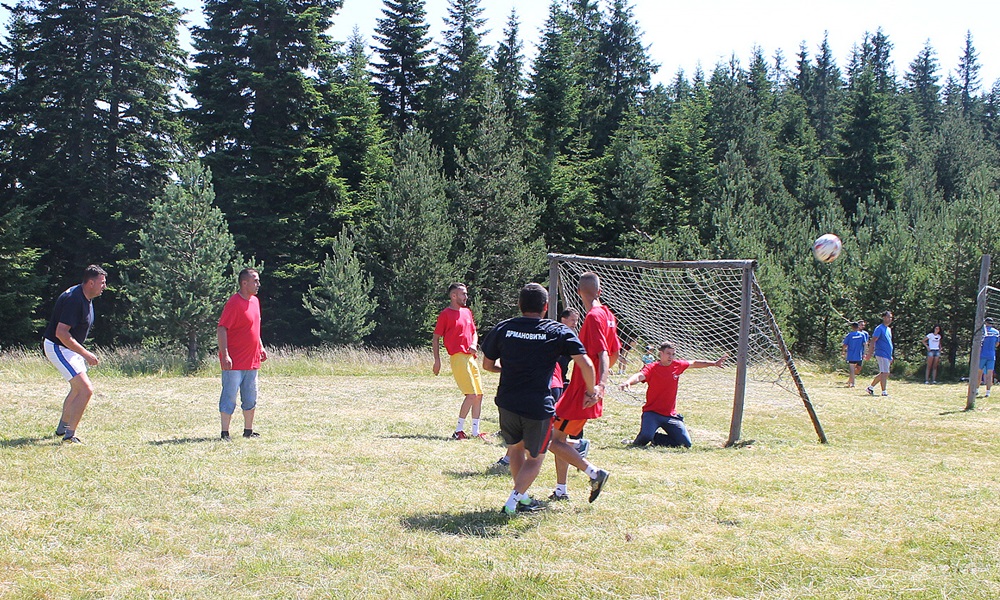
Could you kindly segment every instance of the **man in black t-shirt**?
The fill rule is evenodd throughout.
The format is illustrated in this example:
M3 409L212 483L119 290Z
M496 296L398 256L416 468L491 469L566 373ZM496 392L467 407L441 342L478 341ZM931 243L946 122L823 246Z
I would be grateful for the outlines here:
M52 316L44 332L43 349L47 358L72 387L64 401L62 415L55 434L63 437L63 441L69 443L81 443L75 432L78 424L94 392L93 386L87 374L87 365L96 366L100 360L82 345L88 336L94 320L92 300L101 294L106 287L106 273L100 266L90 265L84 271L82 283L66 290L57 298Z
M563 324L542 318L547 310L548 293L541 285L529 283L520 290L519 303L522 316L506 320L494 327L482 342L485 370L501 374L495 402L499 409L501 433L510 450L510 465L514 488L502 510L506 514L535 511L541 506L526 493L540 471L551 436L551 420L555 414L553 398L548 388L556 362L560 356L569 356L580 367L588 394L599 395L604 391L595 387L595 373L593 365L576 334Z

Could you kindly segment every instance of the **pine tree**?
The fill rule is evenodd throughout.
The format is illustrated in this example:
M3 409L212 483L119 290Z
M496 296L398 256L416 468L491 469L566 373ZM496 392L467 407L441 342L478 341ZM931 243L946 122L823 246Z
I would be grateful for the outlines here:
M311 331L325 343L333 345L355 345L374 330L376 324L370 320L378 302L370 296L374 284L370 276L363 271L359 258L356 254L354 240L344 229L333 242L330 249L331 253L325 257L320 267L316 286L310 286L303 298L303 304L318 324L318 328Z
M205 6L206 27L193 29L197 66L191 78L191 93L199 105L189 112L195 125L193 138L213 172L219 205L226 212L238 248L248 249L270 268L268 296L276 308L262 326L267 337L279 344L308 339L307 316L301 302L327 244L358 209L340 174L340 161L330 141L340 138L339 123L329 117L342 86L329 78L337 63L333 44L326 33L342 0L306 0L299 2L260 0L208 0Z
M554 1L543 30L541 45L533 65L533 75L530 82L528 106L532 125L533 145L541 160L551 163L568 148L579 115L581 98L580 91L575 85L576 77L573 64L571 41L563 30L563 22L566 18Z
M381 113L397 135L401 135L412 127L418 114L423 108L423 96L429 77L431 60L429 29L425 21L426 13L424 0L384 0L383 18L378 19L374 38L380 45L373 47L381 62L372 65L380 102Z
M0 291L0 310L5 316L4 346L8 347L19 344L28 345L37 341L38 332L44 321L33 317L42 302L41 294L46 282L38 273L37 267L42 257L42 250L28 245L28 225L34 220L32 212L18 206L0 213L0 272L4 273L6 283Z
M166 186L162 197L154 200L151 221L139 232L141 276L130 293L137 313L136 320L146 338L155 339L167 345L178 344L186 350L188 364L195 367L215 338L216 324L224 304L229 297L242 261L235 252L235 245L222 212L215 206L211 172L195 161L178 166L177 181Z

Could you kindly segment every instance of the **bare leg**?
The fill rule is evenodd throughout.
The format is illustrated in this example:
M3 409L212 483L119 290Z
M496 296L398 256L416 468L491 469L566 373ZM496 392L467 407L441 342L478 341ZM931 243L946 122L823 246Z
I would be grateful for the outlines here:
M62 416L62 420L66 423L67 429L75 431L89 402L93 395L94 391L93 386L86 373L81 373L70 380L71 389L69 394L64 402L64 407Z

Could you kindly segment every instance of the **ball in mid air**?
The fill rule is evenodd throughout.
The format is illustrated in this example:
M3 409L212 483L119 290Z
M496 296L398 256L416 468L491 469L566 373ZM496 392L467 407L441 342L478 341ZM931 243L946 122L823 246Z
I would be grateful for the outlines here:
M813 244L813 252L817 260L824 263L828 263L833 261L840 255L842 248L842 243L838 236L831 233L827 233L817 238Z

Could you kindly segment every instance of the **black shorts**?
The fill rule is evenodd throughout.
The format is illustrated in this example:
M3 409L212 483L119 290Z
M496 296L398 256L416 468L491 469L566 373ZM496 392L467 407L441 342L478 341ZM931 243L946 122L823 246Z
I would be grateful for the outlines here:
M551 418L540 420L527 418L500 407L498 407L501 434L508 445L513 445L523 442L525 450L534 458L546 452L551 438L552 422Z

